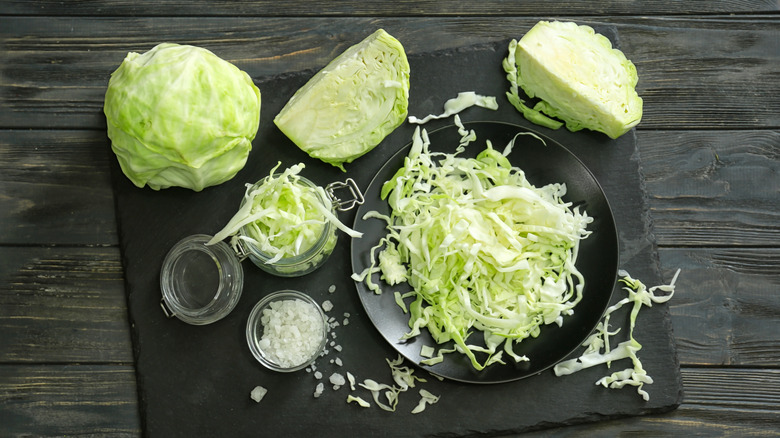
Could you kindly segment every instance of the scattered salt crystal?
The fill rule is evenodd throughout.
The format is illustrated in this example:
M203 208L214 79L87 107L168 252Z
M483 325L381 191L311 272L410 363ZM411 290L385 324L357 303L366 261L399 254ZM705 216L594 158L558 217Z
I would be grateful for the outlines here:
M342 323L342 325L346 325L345 326L349 324L349 319L347 318L345 318Z
M334 293L336 289L336 286L335 285L331 285L328 289L329 294L330 293Z
M337 352L341 352L342 350L342 346L340 345L335 345L334 348Z
M314 394L312 395L316 398L320 397L324 390L324 384L320 382L316 385Z
M320 379L323 377L321 372L320 371L316 371L314 374L314 377L319 380Z
M343 366L341 365L343 364L341 359L340 358L336 358L335 360L335 364L339 366Z
M329 300L325 300L322 304L322 307L325 312L328 312L333 309L333 305Z
M329 382L334 385L340 386L345 385L346 381L344 376L338 373L333 373L329 378Z
M267 389L261 386L257 386L251 391L250 395L251 399L259 403L267 393Z

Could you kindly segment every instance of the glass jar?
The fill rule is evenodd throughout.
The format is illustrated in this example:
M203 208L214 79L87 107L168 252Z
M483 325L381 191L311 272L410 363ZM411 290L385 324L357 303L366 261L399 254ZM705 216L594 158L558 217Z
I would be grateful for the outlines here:
M336 246L337 240L336 228L331 221L323 218L324 224L313 244L302 250L299 254L274 260L274 255L264 251L251 240L246 240L252 238L250 228L252 224L245 225L239 232L239 237L236 241L241 253L246 256L259 268L274 275L284 277L292 277L305 275L315 270L325 263ZM331 212L335 215L337 211L337 203L324 199L320 191L316 190L317 186L305 177L298 176L297 183L315 194L320 205L325 206L331 203ZM262 185L266 179L262 179L256 186ZM241 204L242 208L247 201L243 199Z
M171 248L164 260L161 271L160 282L162 297L161 306L168 317L175 317L192 325L203 325L215 322L225 317L236 305L242 293L244 278L240 263L232 249L225 242L219 242L213 245L205 245L212 238L206 235L198 234L183 239Z

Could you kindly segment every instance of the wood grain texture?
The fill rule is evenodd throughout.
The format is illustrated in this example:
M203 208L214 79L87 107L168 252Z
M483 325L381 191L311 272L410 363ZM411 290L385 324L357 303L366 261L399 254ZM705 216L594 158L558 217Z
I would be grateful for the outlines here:
M28 247L16 247L0 246L0 363L108 363L129 364L133 362L122 267L118 248Z
M48 365L44 366L26 365L0 365L0 434L5 437L56 436L140 437L141 424L136 393L135 371L132 366L78 365Z
M322 67L347 47L365 38L368 29L383 27L403 42L409 54L521 37L539 18L473 17L416 18L307 18L265 17L200 19L196 18L109 18L102 20L79 17L0 17L0 98L0 128L73 128L103 129L102 101L109 77L129 51L143 52L164 41L204 46L256 77ZM646 103L641 129L715 129L778 128L780 124L780 80L780 60L776 42L780 37L780 22L768 18L718 17L698 19L651 17L640 19L616 17L580 18L580 24L615 24L619 29L620 47L637 66L640 78L637 89Z
M66 1L37 1L33 3L21 0L4 1L0 7L0 14L15 15L68 15L199 16L206 12L211 16L401 16L427 15L438 16L471 15L504 17L514 15L623 15L752 13L777 11L780 6L773 0L716 0L691 0L684 2L675 2L652 0L642 2L613 0L594 2L586 0L576 0L547 2L504 0L490 0L475 2L463 2L424 0L404 0L389 2L381 0L327 2L298 0L281 3L267 0L253 1L246 0L223 2L201 0L188 2L179 0L149 1L118 1L104 7L93 1L74 0Z
M677 269L681 269L674 298L669 303L680 362L687 365L771 367L780 367L780 339L777 335L780 331L780 296L777 292L780 285L780 249L734 248L661 248L659 255L665 279L669 281Z
M94 131L38 131L0 130L0 225L0 244L69 244L114 245L118 243L108 160L114 158L109 141L104 132Z
M669 132L661 131L641 132L637 138L657 242L663 246L720 246L725 245L767 247L780 247L780 131L746 131L691 131Z

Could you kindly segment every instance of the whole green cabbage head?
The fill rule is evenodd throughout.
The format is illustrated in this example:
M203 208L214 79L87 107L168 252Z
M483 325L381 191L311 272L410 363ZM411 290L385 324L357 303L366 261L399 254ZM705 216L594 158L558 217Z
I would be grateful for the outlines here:
M278 128L302 150L311 156L344 170L343 166L370 151L405 120L408 109L410 67L402 44L383 29L379 29L359 43L347 49L316 74L295 93L274 119Z
M642 101L635 89L638 79L637 71L634 65L620 50L613 48L609 40L589 27L571 22L555 22L540 21L518 41L510 42L509 56L504 62L504 68L512 85L508 94L509 99L530 121L556 129L561 123L550 118L557 118L564 121L568 130L577 131L584 128L602 132L612 138L621 136L639 123L642 116ZM539 102L531 109L517 95L517 85L531 98L540 98Z
M206 187L220 184L230 179L244 167L259 126L261 98L260 92L246 73L206 49L193 46L163 43L142 54L130 52L116 71L111 75L105 97L104 110L107 122L107 133L123 173L138 187L146 185L155 190L176 186L200 191Z

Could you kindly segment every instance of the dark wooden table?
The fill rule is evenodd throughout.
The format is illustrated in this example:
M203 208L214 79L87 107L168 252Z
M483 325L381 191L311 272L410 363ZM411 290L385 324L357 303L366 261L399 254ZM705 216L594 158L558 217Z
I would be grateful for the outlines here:
M616 26L621 48L638 68L645 112L636 134L664 280L681 268L676 297L669 303L685 391L682 405L672 413L615 420L548 431L553 436L607 435L662 436L698 435L759 436L780 434L780 90L780 5L776 0L648 1L406 1L192 1L3 1L0 5L0 436L141 436L141 423L110 173L111 155L101 107L108 77L129 51L144 51L165 40L207 47L256 77L319 67L378 27L383 27L403 42L409 54L519 37L540 19L571 19L583 24Z

